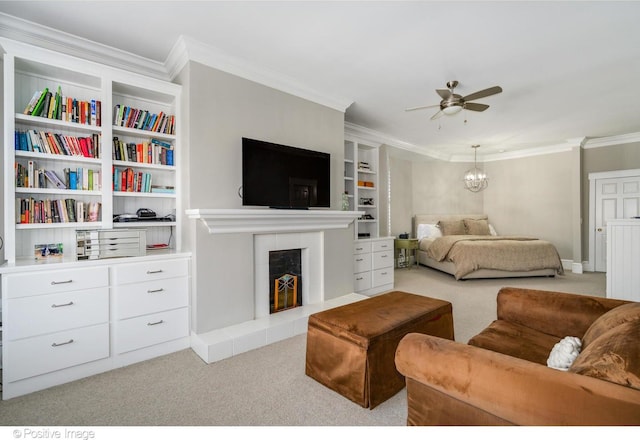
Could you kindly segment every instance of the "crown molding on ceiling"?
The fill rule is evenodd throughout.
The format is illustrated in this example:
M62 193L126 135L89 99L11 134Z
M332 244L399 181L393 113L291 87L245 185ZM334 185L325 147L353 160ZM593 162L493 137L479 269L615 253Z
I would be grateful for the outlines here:
M163 80L169 79L163 63L146 58L112 47L105 45L42 25L2 13L0 13L0 36L5 38L26 44L39 47L97 63L103 64Z
M175 77L188 61L193 61L275 89L325 106L344 113L354 101L339 97L331 96L311 88L292 78L272 70L256 66L241 59L228 54L215 47L185 36L181 35L175 43L166 60L165 67L171 78Z
M640 132L626 134L613 136L598 138L587 138L583 148L587 149L618 145L637 142L640 142Z

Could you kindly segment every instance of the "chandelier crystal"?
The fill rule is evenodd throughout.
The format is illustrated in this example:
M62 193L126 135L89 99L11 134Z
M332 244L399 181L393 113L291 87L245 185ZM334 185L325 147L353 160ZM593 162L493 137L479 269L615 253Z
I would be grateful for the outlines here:
M473 145L472 147L474 150L474 168L470 169L465 173L464 178L465 188L473 192L478 192L483 190L488 187L488 182L487 175L481 170L477 166L477 148L479 148L479 145Z

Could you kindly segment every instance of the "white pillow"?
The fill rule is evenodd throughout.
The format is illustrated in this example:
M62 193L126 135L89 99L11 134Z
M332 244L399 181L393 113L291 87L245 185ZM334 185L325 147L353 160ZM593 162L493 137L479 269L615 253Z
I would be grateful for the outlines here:
M496 236L498 235L495 229L492 224L489 224L490 235L492 236Z
M567 371L581 351L582 344L580 339L576 337L567 336L559 342L555 344L547 360L547 366L558 370Z
M426 238L436 238L442 236L441 230L434 224L419 224L417 230L417 239L420 240Z

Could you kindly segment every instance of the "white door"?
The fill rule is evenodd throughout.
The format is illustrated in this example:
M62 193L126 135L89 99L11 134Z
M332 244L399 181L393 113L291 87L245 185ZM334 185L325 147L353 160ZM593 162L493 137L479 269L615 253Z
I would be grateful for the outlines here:
M629 177L617 177L597 179L595 182L595 239L594 243L595 247L595 261L594 270L598 272L606 272L606 226L608 220L617 219L627 219L640 215L640 176L631 176Z

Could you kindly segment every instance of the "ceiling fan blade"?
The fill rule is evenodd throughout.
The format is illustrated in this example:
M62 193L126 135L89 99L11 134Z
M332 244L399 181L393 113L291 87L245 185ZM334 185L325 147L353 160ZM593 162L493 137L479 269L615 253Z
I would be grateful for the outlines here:
M436 91L440 97L441 96L444 100L446 100L450 98L452 94L451 90L445 89L436 89Z
M467 110L481 112L489 108L489 105L478 103L465 102L464 107Z
M443 111L440 110L429 119L434 120L439 118L444 114Z
M499 86L495 86L490 88L489 88L473 93L462 98L465 101L470 101L486 97L497 94L502 92L502 88Z
M408 108L404 110L406 111L411 111L424 109L431 108L439 107L439 104L435 104L436 105L421 106L412 108Z

